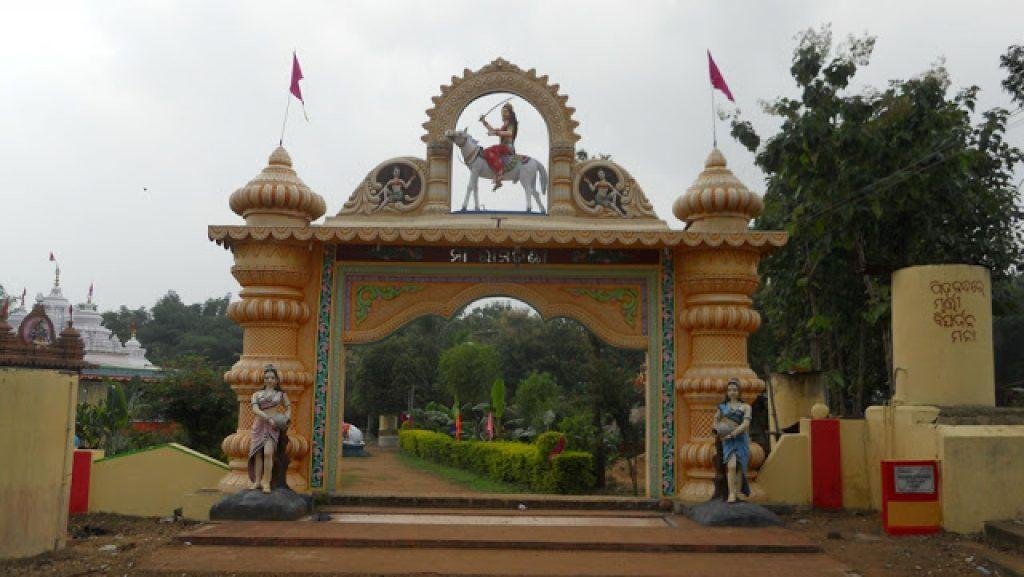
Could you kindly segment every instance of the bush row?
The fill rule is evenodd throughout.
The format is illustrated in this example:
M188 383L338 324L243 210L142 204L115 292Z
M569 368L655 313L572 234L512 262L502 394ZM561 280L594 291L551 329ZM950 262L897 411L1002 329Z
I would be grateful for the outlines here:
M533 444L499 441L456 441L446 434L423 430L402 430L399 434L399 444L402 452L438 463L472 471L498 481L525 486L536 492L567 494L581 494L593 488L595 480L593 472L593 458L590 453L575 451L565 451L548 460L548 455L562 437L562 433L550 432L540 435Z

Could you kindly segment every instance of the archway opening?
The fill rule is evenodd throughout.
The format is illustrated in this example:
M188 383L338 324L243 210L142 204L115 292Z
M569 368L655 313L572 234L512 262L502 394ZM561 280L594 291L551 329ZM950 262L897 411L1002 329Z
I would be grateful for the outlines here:
M388 420L379 416L398 416L398 427L431 431L465 443L505 442L540 447L546 433L559 433L567 439L559 451L587 453L590 480L581 492L644 495L646 484L646 352L609 346L578 321L562 317L546 319L522 300L491 297L472 302L448 319L428 315L412 321L380 341L346 348L345 420L365 429L369 451L414 467L440 464L446 467L432 472L445 478L453 467L474 470L473 464L454 463L451 455L410 455L407 446L395 457L396 450L380 447ZM371 461L342 461L341 492L357 494L402 491L402 480L346 474L346 470L372 470ZM547 492L537 486L507 480L470 488L470 492Z
M465 128L484 148L498 144L498 137L490 135L479 119L484 114L491 127L500 128L502 121L500 108L503 101L509 101L513 106L519 125L515 143L516 154L536 159L548 170L549 154L549 134L546 122L536 108L523 98L509 92L495 92L481 97L469 103L459 116L456 125L459 130ZM492 192L492 180L481 178L479 184L479 194L481 210L492 211L525 211L526 205L521 184L506 181L500 189ZM469 182L469 172L457 146L453 152L451 182L452 211L460 210L466 197L467 186ZM547 206L547 198L542 194L545 210ZM468 206L473 207L472 198Z

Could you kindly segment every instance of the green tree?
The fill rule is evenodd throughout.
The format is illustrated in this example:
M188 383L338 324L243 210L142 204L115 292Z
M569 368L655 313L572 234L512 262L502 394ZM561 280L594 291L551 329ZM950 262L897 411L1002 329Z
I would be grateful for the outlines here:
M772 350L761 358L790 359L810 357L813 368L825 371L840 412L858 414L889 387L891 376L890 293L891 273L900 268L918 264L971 263L987 266L998 280L1021 258L1020 212L1015 205L1014 167L1022 160L1021 152L1004 141L1008 111L999 108L979 113L977 125L972 123L979 88L972 86L948 96L949 76L940 65L910 80L891 81L887 89L852 93L849 86L859 68L868 64L874 44L872 37L852 38L836 49L828 27L801 34L790 71L800 92L799 98L779 97L767 104L765 110L781 119L780 131L763 142L750 123L735 117L731 134L756 154L756 164L768 175L764 214L755 223L758 229L786 229L791 241L762 264L764 287L757 299L766 316L767 344Z
M1024 45L1014 45L1007 48L1007 53L1000 57L1000 66L1006 70L1008 75L1002 83L1003 88L1011 94L1011 98L1020 106L1024 106Z
M506 401L506 389L504 380L499 378L494 381L491 390L491 398L490 409L493 413L494 417L494 425L495 437L500 438L502 430L502 419L505 413Z
M116 311L107 311L102 313L102 325L109 329L122 341L128 340L131 336L132 326L137 330L151 322L152 318L146 308L142 307L133 310L123 305Z
M113 455L122 450L126 431L129 425L131 414L128 400L123 387L113 382L104 382L108 389L107 398L101 403L94 405L86 403L80 403L77 408L76 417L76 433L85 448L103 449L107 455Z
M175 291L170 291L160 298L151 310L151 320L138 326L138 339L147 349L147 356L155 364L163 366L185 356L196 355L206 357L215 368L226 369L233 365L240 355L242 346L242 329L226 315L231 296L207 299L204 303L185 305ZM136 318L136 312L128 311L126 316L130 319Z
M547 431L553 426L560 412L563 399L563 391L550 373L531 372L524 380L519 383L516 389L514 400L525 425L537 434Z
M997 308L993 321L993 339L995 362L995 377L997 392L997 402L1002 405L1010 404L1024 406L1024 349L1021 345L1024 340L1024 272L1019 272L1014 278L993 286L994 296L1003 306Z
M189 447L202 453L224 459L220 446L224 438L236 430L238 405L235 394L222 379L222 372L205 358L197 355L185 355L166 365L167 373L164 379L153 384L153 403L165 417L179 424L182 428Z
M493 346L468 342L464 342L444 351L441 355L438 370L438 381L448 394L471 404L485 399L488 384L501 377L501 359Z

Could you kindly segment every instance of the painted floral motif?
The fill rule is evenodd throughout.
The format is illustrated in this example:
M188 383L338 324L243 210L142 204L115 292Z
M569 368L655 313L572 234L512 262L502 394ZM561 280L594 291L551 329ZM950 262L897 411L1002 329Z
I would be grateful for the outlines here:
M675 494L675 472L674 468L675 446L674 437L675 393L674 389L675 371L674 346L674 273L671 249L663 249L661 263L662 313L662 344L661 349L662 361L662 424L661 437L662 479L661 484L662 494L667 496Z
M589 288L578 288L566 289L572 294L578 296L587 296L601 303L605 303L613 301L619 303L623 315L626 323L630 326L635 325L637 311L639 304L638 292L636 288L630 287L624 287L613 289Z
M372 285L363 285L356 290L354 300L356 325L360 323L366 319L374 302L379 299L388 300L392 300L405 293L418 292L424 288L419 285L386 286Z
M333 265L335 258L336 245L326 245L321 268L321 286L317 328L316 373L314 388L314 404L311 455L312 467L310 484L312 488L322 488L324 483L324 463L326 440L326 398L330 343L330 317L333 280Z

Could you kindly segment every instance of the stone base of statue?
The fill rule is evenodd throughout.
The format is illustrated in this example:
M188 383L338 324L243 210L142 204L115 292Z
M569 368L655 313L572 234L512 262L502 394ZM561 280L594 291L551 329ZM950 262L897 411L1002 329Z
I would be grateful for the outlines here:
M729 491L726 468L721 458L723 451L721 432L715 430L716 451L713 462L716 473L714 484L714 492L711 499L701 504L689 507L682 507L678 512L704 526L723 526L756 527L782 525L783 521L773 512L759 505L743 501L731 503L727 502Z
M722 500L711 500L694 506L684 507L678 512L704 526L757 527L783 525L783 521L776 514L762 506L747 502L728 503Z
M355 443L346 443L342 442L342 457L369 457L372 455L365 450L365 443L353 444Z
M276 487L269 493L264 493L260 490L245 490L226 497L210 508L210 520L249 520L272 521L293 521L313 513L313 502L311 496L298 494L286 487Z

